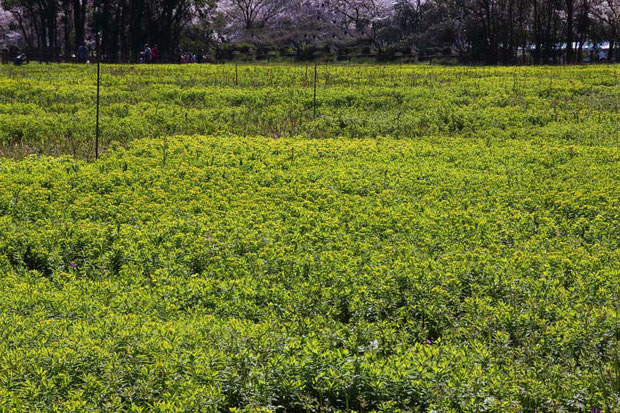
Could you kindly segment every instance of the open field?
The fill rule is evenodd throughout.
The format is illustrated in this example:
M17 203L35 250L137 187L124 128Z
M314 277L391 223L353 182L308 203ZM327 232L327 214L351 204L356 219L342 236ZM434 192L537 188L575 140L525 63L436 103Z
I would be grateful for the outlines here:
M315 138L369 138L379 136L410 139L432 136L452 136L473 137L494 141L509 139L541 140L547 143L617 145L620 132L620 66L565 67L505 67L491 68L407 66L323 66L318 69L316 118L313 109L313 66L239 66L236 77L234 65L208 66L102 66L101 115L103 145L116 141L124 144L134 139L182 134L260 136L301 136ZM19 156L28 153L92 155L95 135L96 65L33 65L26 67L0 66L0 150L6 154Z
M0 159L0 410L111 411L314 411L579 412L620 410L619 314L620 268L620 69L613 66L554 68L321 67L317 118L313 116L312 70L289 66L239 66L239 86L234 83L234 67L104 67L102 135L106 150L98 161L91 160L94 129L92 66L32 66L0 69L0 146L6 156ZM39 152L61 156L25 156Z

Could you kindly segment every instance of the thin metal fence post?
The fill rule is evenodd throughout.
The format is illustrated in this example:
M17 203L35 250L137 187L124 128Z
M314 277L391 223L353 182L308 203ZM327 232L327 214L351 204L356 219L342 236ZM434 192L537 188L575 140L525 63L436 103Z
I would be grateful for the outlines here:
M314 116L316 119L317 111L317 80L318 68L317 64L315 64L314 71L314 95L313 104Z
M96 126L95 149L95 159L98 160L99 150L99 141L100 129L99 124L100 102L100 64L101 60L99 40L99 34L97 34L97 87L96 110Z

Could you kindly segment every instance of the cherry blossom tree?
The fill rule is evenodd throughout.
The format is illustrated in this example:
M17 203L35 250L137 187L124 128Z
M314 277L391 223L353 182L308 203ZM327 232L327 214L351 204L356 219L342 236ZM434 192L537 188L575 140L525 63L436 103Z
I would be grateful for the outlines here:
M240 24L246 30L251 30L264 27L278 16L282 14L291 3L291 0L225 0L222 5L226 13L232 22Z
M12 13L8 11L3 10L0 2L0 50L9 47L10 45L14 45L18 44L21 40L21 35L18 29L18 25L16 20Z

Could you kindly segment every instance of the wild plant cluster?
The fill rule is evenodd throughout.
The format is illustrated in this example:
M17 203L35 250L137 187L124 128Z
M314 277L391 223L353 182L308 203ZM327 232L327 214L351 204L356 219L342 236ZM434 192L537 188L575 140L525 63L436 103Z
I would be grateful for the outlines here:
M215 76L231 67L169 69L159 74L140 68L106 68L102 136L114 141L96 162L69 155L51 157L27 152L90 151L92 115L87 103L94 86L84 67L35 72L36 66L19 73L2 68L0 120L4 150L20 158L0 157L0 411L403 412L537 412L612 412L620 410L619 314L620 268L620 161L616 72L606 68L496 68L333 68L320 82L317 118L307 113L313 108L303 67L242 67L238 83ZM207 131L213 136L182 135Z
M314 67L281 65L155 66L122 66L104 65L101 70L101 134L103 147L115 141L124 144L134 139L182 134L261 136L328 138L338 137L357 138L384 136L407 139L433 136L476 137L496 141L505 139L556 141L565 144L615 144L620 133L620 69L615 66L569 67L485 67L363 66L332 65L319 67L317 71L316 117L314 109ZM58 65L50 66L31 65L27 67L0 67L0 152L19 156L30 153L59 154L66 153L83 157L93 155L96 117L96 68L92 66Z

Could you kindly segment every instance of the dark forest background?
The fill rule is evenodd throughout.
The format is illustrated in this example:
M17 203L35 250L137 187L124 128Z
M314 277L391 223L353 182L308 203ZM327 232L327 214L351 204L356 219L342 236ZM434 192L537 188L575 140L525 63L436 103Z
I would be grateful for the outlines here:
M101 56L112 61L137 62L145 44L158 45L163 61L173 61L181 50L202 51L214 60L243 59L251 60L289 58L302 60L321 59L345 60L364 56L379 60L405 60L412 61L441 56L464 62L477 62L490 64L539 63L577 63L586 60L617 61L620 55L617 51L620 31L620 0L309 0L305 1L285 0L2 0L0 4L0 45L4 48L19 46L23 50L71 59L81 43L93 50L100 46Z

